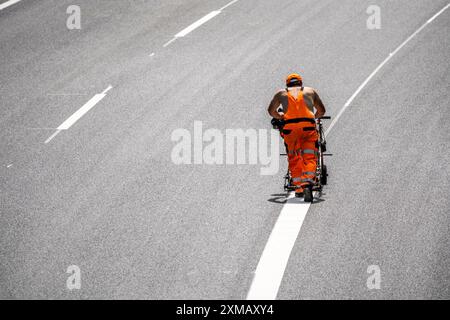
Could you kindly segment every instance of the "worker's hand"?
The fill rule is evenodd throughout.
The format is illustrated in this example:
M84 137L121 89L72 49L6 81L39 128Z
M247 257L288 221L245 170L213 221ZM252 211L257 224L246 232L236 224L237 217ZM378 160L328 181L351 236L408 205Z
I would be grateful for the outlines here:
M324 114L326 113L317 111L315 115L315 118L318 119L324 116Z
M280 119L273 118L271 121L271 123L274 129L279 129L283 127L284 123L284 121Z

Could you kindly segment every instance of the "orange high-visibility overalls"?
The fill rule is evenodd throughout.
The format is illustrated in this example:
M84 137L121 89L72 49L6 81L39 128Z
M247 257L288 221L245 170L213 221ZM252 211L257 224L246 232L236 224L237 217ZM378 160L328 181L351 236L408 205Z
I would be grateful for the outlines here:
M296 192L303 193L303 188L311 184L315 184L318 150L317 146L318 136L314 113L308 107L304 99L303 88L298 91L298 96L294 97L292 93L288 91L288 106L284 116L285 125L283 129L284 140L287 146L289 167L294 185L303 187L296 190Z

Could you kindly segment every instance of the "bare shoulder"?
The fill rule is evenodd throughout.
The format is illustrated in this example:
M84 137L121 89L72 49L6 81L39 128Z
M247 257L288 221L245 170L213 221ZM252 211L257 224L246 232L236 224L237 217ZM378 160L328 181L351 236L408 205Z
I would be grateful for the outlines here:
M303 89L304 93L309 95L313 95L317 94L316 90L314 88L310 87L304 87Z
M284 98L286 94L287 93L283 90L280 90L276 92L273 98L273 101L281 102Z
M287 94L286 90L281 89L277 91L275 95L276 97L280 97L287 96Z

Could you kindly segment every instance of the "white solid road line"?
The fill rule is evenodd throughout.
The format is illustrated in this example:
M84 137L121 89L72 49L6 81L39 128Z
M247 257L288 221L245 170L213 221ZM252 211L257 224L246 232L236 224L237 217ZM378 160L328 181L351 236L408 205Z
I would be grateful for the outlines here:
M48 144L54 138L63 130L67 130L74 124L83 116L97 104L106 96L107 92L113 88L114 87L110 86L109 87L99 94L97 94L71 116L59 126L56 130L56 132L45 141L45 144Z
M389 55L367 78L358 88L352 96L347 101L344 106L334 118L327 130L326 129L325 135L329 135L328 134L342 115L356 97L368 83L383 67L395 54L399 51L411 40L419 33L430 23L437 17L450 7L450 2L442 9L426 22L410 36L399 46L392 52Z
M283 207L279 217L272 231L259 262L249 291L247 296L247 300L272 300L276 299L281 282L291 253L310 205L294 198L292 192L288 198L287 202ZM450 7L450 2L416 31L398 47L377 67L361 85L345 104L333 121L325 134L327 135L331 130L345 110L366 85L385 64L403 47L432 21L449 7Z
M10 0L2 4L0 4L0 10L2 10L21 1L22 0Z
M259 262L249 291L247 296L247 300L275 300L292 250L304 220L311 203L305 203L302 199L296 198L293 192L289 194L286 204L283 208L265 247Z

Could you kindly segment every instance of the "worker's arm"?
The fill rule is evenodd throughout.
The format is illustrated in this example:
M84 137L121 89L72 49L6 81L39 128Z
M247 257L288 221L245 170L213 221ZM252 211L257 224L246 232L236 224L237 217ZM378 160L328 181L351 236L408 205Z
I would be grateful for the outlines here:
M281 91L279 91L279 92L275 94L272 100L269 105L268 109L268 113L274 118L280 120L284 119L283 118L283 115L279 113L278 112L277 110L281 103L280 97L281 95Z
M317 92L314 89L314 106L316 109L315 118L319 118L325 115L326 111L325 107Z

